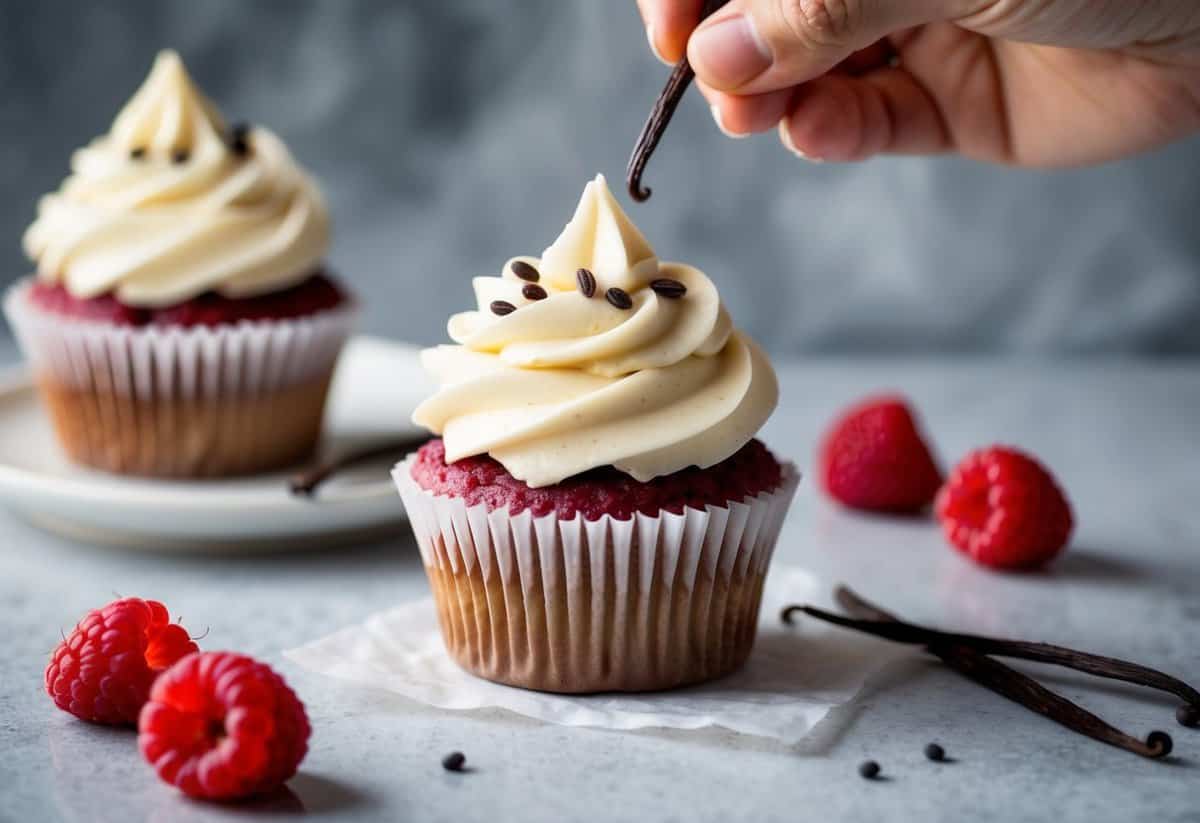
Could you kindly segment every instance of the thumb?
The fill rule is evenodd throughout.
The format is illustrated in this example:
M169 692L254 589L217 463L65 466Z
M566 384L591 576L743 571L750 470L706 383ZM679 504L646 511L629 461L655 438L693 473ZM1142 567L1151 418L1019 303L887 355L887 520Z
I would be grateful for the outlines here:
M732 0L719 12L708 19L692 34L688 47L688 59L700 79L713 88L730 93L754 94L788 88L823 74L851 54L892 33L912 26L969 15L982 4L981 0Z

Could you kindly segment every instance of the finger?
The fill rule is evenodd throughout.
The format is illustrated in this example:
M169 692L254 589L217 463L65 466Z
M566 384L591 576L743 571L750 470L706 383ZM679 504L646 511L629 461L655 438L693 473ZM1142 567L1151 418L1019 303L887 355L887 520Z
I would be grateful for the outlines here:
M977 6L980 0L733 0L722 10L703 22L688 41L688 57L698 76L715 89L736 93L760 93L798 85L825 73L856 51L867 47L894 31L966 14Z
M860 50L853 53L836 65L831 71L852 76L859 76L889 65L898 58L897 52L890 42L888 38L884 38Z
M980 36L968 36L957 26L945 24L924 27L896 43L902 52L903 66L938 104L956 150L970 157L997 162L1006 162L1012 153L1012 133L1005 102L1011 92L1014 78L1005 76L997 55L1007 44L992 42ZM1067 122L1062 110L1044 113L1039 119L1042 123ZM1048 75L1040 72L1038 82L1045 83Z
M758 95L732 95L712 89L701 83L697 83L698 88L707 100L718 128L728 137L741 138L773 129L785 114L792 93L789 89Z
M902 68L885 68L860 77L830 75L810 82L797 89L790 102L788 113L779 123L780 136L786 148L807 159L843 162L861 160L881 153L904 154L926 154L943 152L951 148L951 141L936 103L916 79Z
M646 27L647 37L652 51L659 60L672 65L683 57L688 39L700 20L701 10L703 0L638 0L638 6Z

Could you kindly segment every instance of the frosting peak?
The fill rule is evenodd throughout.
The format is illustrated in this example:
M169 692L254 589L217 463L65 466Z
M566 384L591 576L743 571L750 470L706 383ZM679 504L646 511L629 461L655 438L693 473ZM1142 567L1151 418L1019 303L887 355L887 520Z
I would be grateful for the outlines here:
M541 258L513 258L498 276L474 278L477 309L452 316L447 330L457 344L423 351L423 361L441 388L414 411L414 421L443 436L448 461L486 452L531 487L548 485L599 466L612 465L642 482L692 466L708 467L734 454L754 436L777 403L778 386L772 369L757 345L735 330L712 282L699 269L680 263L661 262L598 175L586 188L573 218ZM596 287L576 273L588 268Z
M645 238L620 207L610 190L603 175L597 175L585 188L574 215L553 244L542 253L541 276L556 288L571 289L575 287L577 269L587 268L603 283L625 289L635 288L646 284L658 270L658 259Z
M110 138L114 147L128 152L136 149L166 153L185 151L193 154L212 149L224 150L226 146L224 139L225 125L218 111L196 86L177 53L168 50L159 53L150 74L136 93L117 116L110 131Z
M152 308L174 305L211 290L236 299L281 290L305 280L319 268L329 245L329 217L319 192L275 135L261 127L231 135L215 106L198 90L177 54L166 50L159 55L148 78L117 116L109 132L73 154L72 173L57 192L41 198L37 218L24 235L24 246L43 280L62 283L73 296L85 299L111 293L127 305Z

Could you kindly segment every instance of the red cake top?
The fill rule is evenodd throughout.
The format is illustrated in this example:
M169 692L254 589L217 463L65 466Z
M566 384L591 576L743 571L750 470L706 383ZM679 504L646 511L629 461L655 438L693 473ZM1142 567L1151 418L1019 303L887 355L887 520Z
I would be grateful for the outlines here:
M140 327L151 325L185 327L231 325L242 321L281 320L307 316L341 305L348 300L346 293L330 278L323 274L317 274L296 285L284 290L247 298L228 298L214 292L205 293L173 306L149 309L127 306L111 295L82 299L74 297L60 284L36 280L30 290L30 299L41 309L59 315L86 320L109 322L117 325Z
M643 483L611 467L595 469L550 486L531 488L508 473L500 463L485 455L469 457L447 465L443 440L434 438L420 449L410 473L420 487L434 494L463 499L470 506L485 504L489 511L506 508L513 515L528 509L537 517L555 512L561 519L570 519L580 512L586 520L595 520L606 514L622 520L630 519L635 511L654 515L664 510L679 514L685 506L704 510L706 505L720 506L778 488L782 479L781 465L759 440L752 440L731 457L707 469L690 468Z

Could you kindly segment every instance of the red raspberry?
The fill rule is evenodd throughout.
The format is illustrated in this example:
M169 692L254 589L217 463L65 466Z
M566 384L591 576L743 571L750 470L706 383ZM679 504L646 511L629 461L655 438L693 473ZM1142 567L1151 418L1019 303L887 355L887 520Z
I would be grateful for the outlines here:
M303 705L281 677L266 665L245 656L227 652L207 652L189 656L175 664L155 682L149 701L140 714L138 743L142 753L161 778L190 796L211 799L235 799L271 791L293 776L306 753L311 728Z
M951 544L981 564L995 568L1027 569L1044 565L1059 553L1067 543L1074 524L1070 504L1050 474L1033 458L1014 449L997 446L972 452L957 465L938 494L935 511Z
M58 707L86 721L117 725L134 725L156 677L177 660L199 649L181 625L170 623L167 608L160 602L126 597L89 612L54 650L44 676L46 690Z
M931 503L941 483L941 474L917 427L913 414L903 398L896 396L879 396L865 399L842 413L825 435L818 456L820 478L828 495L850 508L881 512L908 513L918 512Z

